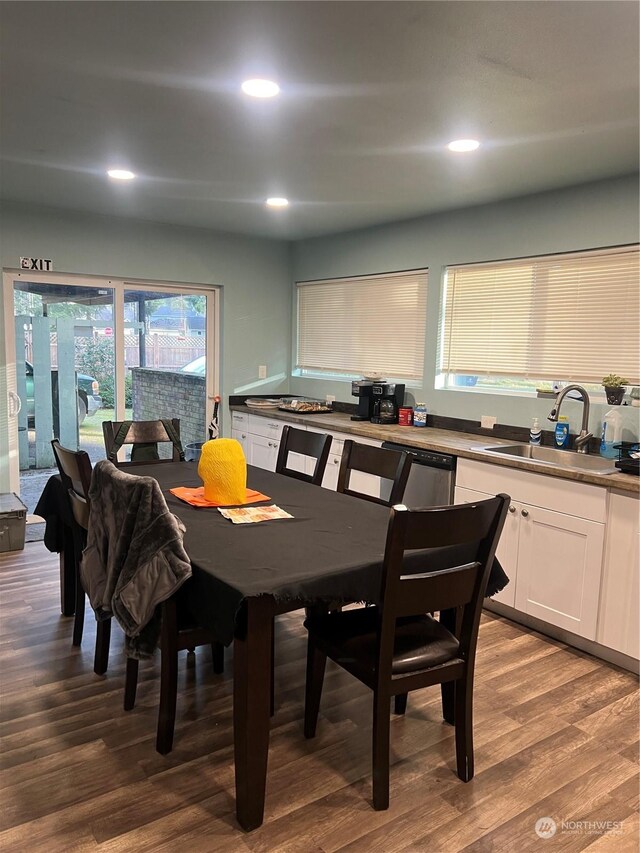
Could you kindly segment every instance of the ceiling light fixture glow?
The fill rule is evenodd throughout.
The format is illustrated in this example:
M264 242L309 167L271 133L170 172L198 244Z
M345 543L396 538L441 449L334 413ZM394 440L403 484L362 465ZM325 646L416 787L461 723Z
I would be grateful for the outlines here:
M284 208L288 207L289 203L288 199L281 197L271 197L266 200L265 204L270 207L275 208Z
M134 173L128 170L118 169L110 169L107 173L110 178L117 180L128 181L133 179L137 176Z
M480 145L479 141L472 139L460 139L452 141L447 145L448 149L454 152L468 152L476 150Z
M259 98L271 98L277 96L280 91L279 85L273 81L262 79L250 79L243 82L241 88L244 93L252 97Z

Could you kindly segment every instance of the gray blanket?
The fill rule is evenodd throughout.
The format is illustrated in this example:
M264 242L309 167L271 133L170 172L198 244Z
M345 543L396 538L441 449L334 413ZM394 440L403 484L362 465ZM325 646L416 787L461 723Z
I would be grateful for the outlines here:
M157 645L160 628L160 604L171 596L191 575L191 564L183 546L184 525L169 511L157 481L150 477L131 475L117 468L110 461L104 460L94 466L89 494L91 506L87 543L80 568L82 583L98 619L114 616L125 632L127 655L143 659L152 655Z

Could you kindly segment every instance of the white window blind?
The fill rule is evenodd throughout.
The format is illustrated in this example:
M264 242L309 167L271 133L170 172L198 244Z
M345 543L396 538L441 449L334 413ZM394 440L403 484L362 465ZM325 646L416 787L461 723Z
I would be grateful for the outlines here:
M370 370L379 370L389 377L421 380L423 375L426 314L427 270L297 283L298 320L297 367L303 371L359 375Z
M452 267L447 268L441 358L442 372L491 376L515 376L536 379L557 379L598 382L608 373L618 373L634 384L640 384L640 356L639 347L640 291L638 245L621 248Z

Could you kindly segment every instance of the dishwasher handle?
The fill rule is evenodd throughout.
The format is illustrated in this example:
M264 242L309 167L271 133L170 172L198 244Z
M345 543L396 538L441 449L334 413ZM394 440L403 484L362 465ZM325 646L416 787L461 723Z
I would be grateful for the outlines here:
M382 442L382 448L405 452L411 457L413 463L444 470L454 471L456 466L456 457L448 454L438 452L404 445L393 442Z

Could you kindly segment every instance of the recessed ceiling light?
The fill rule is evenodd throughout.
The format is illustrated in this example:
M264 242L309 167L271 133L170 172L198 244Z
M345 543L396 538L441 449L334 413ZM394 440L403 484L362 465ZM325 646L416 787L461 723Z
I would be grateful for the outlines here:
M107 172L109 177L113 179L118 180L126 181L134 179L136 176L134 173L128 170L118 169L112 169Z
M447 145L448 149L455 152L467 152L475 150L480 146L480 142L473 139L462 139L458 140L454 140Z
M285 208L290 204L287 198L281 197L273 197L266 199L266 205L270 207L277 208Z
M276 82L264 79L250 79L243 82L241 87L243 92L251 97L260 98L272 98L279 94L280 88Z

